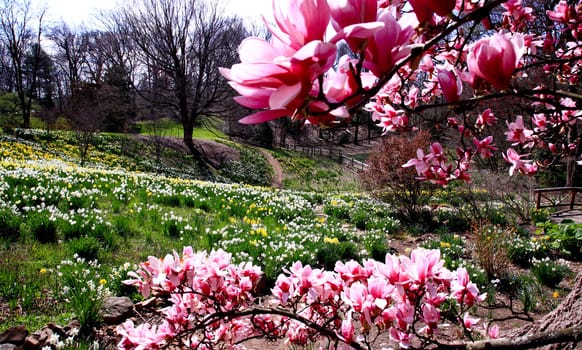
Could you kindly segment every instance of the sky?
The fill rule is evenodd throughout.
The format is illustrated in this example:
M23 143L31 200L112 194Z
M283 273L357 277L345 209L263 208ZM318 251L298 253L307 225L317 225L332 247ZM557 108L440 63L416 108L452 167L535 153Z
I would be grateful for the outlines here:
M117 2L124 0L33 0L33 4L39 4L46 3L47 9L47 16L50 21L60 22L63 20L71 26L77 26L83 23L91 26L91 18L101 10L110 10L114 8ZM221 0L227 3L226 8L244 18L255 19L259 20L261 15L270 13L271 5L271 0Z

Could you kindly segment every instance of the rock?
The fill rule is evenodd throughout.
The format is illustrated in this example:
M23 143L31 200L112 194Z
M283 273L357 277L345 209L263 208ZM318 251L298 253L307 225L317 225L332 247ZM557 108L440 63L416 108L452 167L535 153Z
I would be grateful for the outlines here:
M68 325L64 327L65 336L68 337L76 337L78 334L81 326L79 320L75 319L71 320Z
M40 349L44 346L50 341L51 337L54 333L50 328L44 326L44 328L27 336L24 343L24 350L35 350Z
M3 343L5 344L0 344L0 350L13 350L17 349L17 346L13 344L9 343Z
M134 305L130 298L126 297L109 297L104 300L101 310L101 315L105 323L112 325L113 324L118 324L130 317L133 313Z
M23 344L25 340L29 333L25 326L16 326L8 329L0 335L0 344L10 344L19 345ZM2 346L0 349L4 349Z

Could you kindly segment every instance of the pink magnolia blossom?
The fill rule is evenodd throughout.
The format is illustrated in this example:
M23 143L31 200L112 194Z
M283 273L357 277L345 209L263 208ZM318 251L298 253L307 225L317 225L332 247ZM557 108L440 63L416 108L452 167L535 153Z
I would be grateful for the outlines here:
M455 273L455 277L451 282L451 294L458 302L468 306L472 306L477 301L482 301L485 299L485 295L479 295L479 291L476 285L472 282L470 280L469 274L465 268L458 268Z
M390 339L394 341L399 343L400 347L401 347L405 349L409 348L411 345L410 340L411 342L411 334L407 333L395 328L396 327L391 327L390 330Z
M484 110L478 117L476 121L476 125L479 127L486 126L492 126L496 123L497 119L494 114L489 107L488 109Z
M533 14L533 9L530 7L524 7L521 0L509 0L501 5L507 10L503 15L505 24L509 23L509 27L512 31L516 31L524 28L527 23L532 21L536 18Z
M514 72L524 52L524 46L523 37L519 35L515 35L510 39L503 34L497 33L490 37L481 39L471 46L467 58L467 64L470 73L487 81L500 91L508 88Z
M423 177L426 175L427 171L429 171L431 166L427 160L426 155L425 157L424 152L422 149L418 149L417 152L417 158L411 159L405 164L401 166L404 167L410 167L414 166L416 170L418 175Z
M547 10L546 13L550 19L557 22L565 24L569 22L570 20L570 9L568 4L566 0L561 0L554 8L554 10Z
M273 35L277 40L274 41L276 47L280 46L277 42L284 46L281 48L297 51L310 42L315 41L322 41L331 17L331 10L326 0L278 0L272 2L274 17L277 27L268 26Z
M396 63L408 55L410 51L409 45L414 32L414 27L405 22L404 20L398 21L388 9L379 10L377 21L384 23L384 27L375 32L373 36L368 39L368 43L365 52L365 59L363 64L364 68L369 69L376 77L381 77L392 69Z
M440 16L445 16L451 13L454 8L456 4L456 0L442 0L438 1L428 0L410 0L410 4L411 4L416 15L418 19L421 23L426 21L432 18L435 13Z
M444 69L439 71L437 75L438 81L444 96L447 102L455 102L459 100L462 92L462 84L461 80L457 78L453 72L449 70Z
M312 88L313 80L331 67L336 50L335 45L316 41L312 41L289 57L275 56L278 52L272 45L261 39L255 38L250 38L243 41L239 49L241 63L233 65L231 69L221 68L221 74L230 81L230 85L242 96L234 98L238 103L246 107L257 109L269 108L269 110L260 112L242 119L240 123L259 123L286 116L292 116L308 95ZM267 53L266 58L272 57L273 61L267 61L257 58L261 49ZM300 117L307 117L304 113Z
M362 281L366 280L371 276L371 272L366 270L357 261L351 260L345 263L340 261L336 262L334 270L338 273L342 281L350 284L358 281Z
M507 141L512 142L513 146L520 144L526 147L533 147L534 143L533 130L525 128L523 118L521 115L518 115L514 122L507 122L508 130L506 133Z
M339 59L336 70L330 69L327 73L324 80L323 89L324 92L330 102L337 102L344 101L347 106L354 105L361 100L357 97L348 100L347 98L353 95L359 87L358 82L354 74L353 69L356 63L354 60L350 59L348 55L344 55ZM313 95L317 95L317 91L313 91ZM318 84L315 84L315 89L318 89Z
M521 158L528 155L520 155L514 150L510 148L503 156L506 161L511 164L509 171L509 175L512 176L516 171L523 174L529 175L533 175L537 171L537 167L533 162L532 160L525 160Z
M384 26L384 23L376 21L377 11L377 0L328 0L331 11L331 15L332 19L331 23L334 29L338 34L329 41L334 42L340 39L344 39L348 44L351 49L355 52L359 52L361 48L365 45L367 39Z
M437 329L440 318L439 305L449 298L462 300L461 311L465 311L479 292L465 274L453 274L445 268L439 251L419 248L412 251L410 257L387 254L385 262L366 260L362 266L358 262L337 263L336 272L324 271L296 262L278 278L272 291L277 308L289 308L305 319L328 329L349 343L356 341L352 315L357 316L364 332L374 327L389 330L391 337L403 347L408 347L415 334L409 330L411 325L422 322L429 335ZM235 349L240 341L248 337L269 335L287 338L288 343L305 346L323 336L314 329L300 322L272 315L257 315L247 318L223 319L206 324L202 334L189 333L198 322L219 312L250 310L254 304L252 290L261 275L260 269L249 263L231 265L231 255L223 251L196 254L187 246L180 257L176 252L165 259L150 258L135 275L143 284L150 284L149 290L165 293L175 287L165 282L177 276L189 276L180 279L179 292L171 292L170 306L163 311L164 319L158 326L142 325L136 326L129 321L116 329L122 338L118 346L123 349L153 349L180 342L184 347L213 348L219 344ZM436 145L433 151L437 160L441 151ZM459 321L467 320L467 315Z
M473 138L473 142L476 148L477 153L483 158L488 158L493 156L493 151L499 150L493 145L493 136L488 136L481 140L476 139L478 138Z
M536 126L534 129L535 132L545 131L549 125L548 122L546 115L542 113L537 113L539 114L534 114L532 118L532 123Z
M341 334L344 339L348 344L352 343L354 339L355 329L353 322L350 315L347 319L343 320L341 324Z
M368 282L368 289L369 295L373 298L373 302L378 309L384 310L388 304L391 295L394 291L395 287L391 285L384 278L372 277Z
M497 339L499 335L499 327L496 323L495 325L490 326L488 330L488 336L492 339Z
M367 305L367 295L368 295L366 286L360 282L356 282L343 292L342 295L343 300L352 306L356 312L362 312Z
M286 304L288 302L289 298L294 292L294 284L291 279L291 278L284 275L279 275L275 284L275 286L272 290L273 295L277 297L277 299L281 301L282 304Z
M245 117L239 122L248 124L264 122L286 116L293 116L299 118L308 118L312 112L304 102L312 89L314 81L331 67L335 58L336 48L335 44L323 42L324 35L331 16L331 11L326 1L320 0L299 1L295 0L273 1L276 27L270 26L273 37L270 42L257 38L247 38L240 44L239 51L241 63L233 65L230 69L221 68L220 72L240 95L234 99L243 106L254 109L269 109Z
M475 318L471 316L470 315L467 311L463 316L462 320L463 322L464 327L468 330L472 330L475 325L480 321L480 318Z
M431 333L438 328L438 324L440 320L440 313L438 309L434 306L430 304L423 304L422 307L422 317L427 326L430 334Z
M430 250L418 248L411 252L410 258L401 255L401 262L406 273L414 283L424 285L428 280L439 276L441 268L443 267L443 262L440 258L440 250Z
M370 102L365 107L367 111L372 111L372 119L378 122L378 125L382 127L384 133L391 132L404 129L408 126L408 118L404 112L404 111L395 109L389 104L383 104L376 102Z
M419 69L425 72L432 73L434 70L434 64L430 55L424 55L421 60L419 64Z

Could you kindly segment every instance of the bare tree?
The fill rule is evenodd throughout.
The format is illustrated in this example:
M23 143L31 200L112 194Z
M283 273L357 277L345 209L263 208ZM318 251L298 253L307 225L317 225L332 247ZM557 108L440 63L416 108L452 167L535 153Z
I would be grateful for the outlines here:
M156 90L142 91L142 96L160 105L178 119L184 128L183 141L193 155L200 161L205 158L202 150L196 147L193 141L193 132L202 116L218 116L228 111L231 106L231 91L219 74L218 67L230 66L237 61L236 48L246 33L245 28L240 19L226 17L215 2L206 2L202 0L135 0L109 17L124 34L131 38L138 51L141 62L146 68L147 78L155 78L156 82L142 83L141 88L156 85ZM158 84L165 80L168 84Z
M77 31L73 30L63 22L58 26L50 30L49 37L54 44L54 54L55 62L65 78L62 83L62 90L65 95L71 96L81 83L85 52L85 45L83 41L83 36Z
M89 158L90 147L94 141L96 133L102 130L106 112L111 106L104 97L100 96L103 92L97 84L83 84L78 87L75 94L71 97L66 110L66 114L71 124L77 135L80 160L82 167L86 163Z
M25 59L30 49L35 58L31 61L39 62L38 56L41 54L41 47L40 43L43 29L43 18L46 10L41 10L37 17L33 12L30 0L22 0L18 1L10 0L1 0L0 5L0 39L4 43L8 56L9 72L14 82L14 90L18 96L22 115L22 126L26 128L30 128L30 123L33 95L35 90L37 67L32 67L31 74L27 76L25 69ZM32 23L34 19L39 20L35 28Z

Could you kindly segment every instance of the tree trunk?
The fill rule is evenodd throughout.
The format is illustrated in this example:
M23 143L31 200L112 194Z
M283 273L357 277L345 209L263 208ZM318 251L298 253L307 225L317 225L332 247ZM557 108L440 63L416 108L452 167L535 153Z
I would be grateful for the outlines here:
M210 169L203 150L199 148L195 145L193 141L193 137L194 125L189 119L185 120L183 118L183 141L185 145L188 149L190 153L194 158L196 164L202 173L203 176L210 178L211 174Z
M567 328L578 327L582 326L582 273L579 273L576 278L576 281L571 292L557 308L539 320L535 322L509 332L505 337L514 338L538 334L542 332L555 331L559 331ZM582 345L577 342L572 342L568 343L558 343L539 348L545 350L553 350L582 349Z

